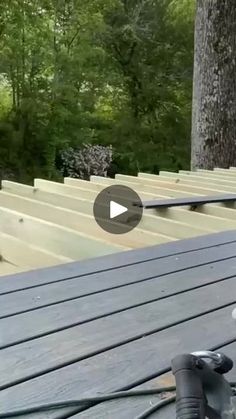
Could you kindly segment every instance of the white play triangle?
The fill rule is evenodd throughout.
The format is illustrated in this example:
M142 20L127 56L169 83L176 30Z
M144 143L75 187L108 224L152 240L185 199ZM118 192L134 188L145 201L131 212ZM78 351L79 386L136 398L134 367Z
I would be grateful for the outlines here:
M110 201L110 218L112 219L128 211L128 208L121 205L114 201Z

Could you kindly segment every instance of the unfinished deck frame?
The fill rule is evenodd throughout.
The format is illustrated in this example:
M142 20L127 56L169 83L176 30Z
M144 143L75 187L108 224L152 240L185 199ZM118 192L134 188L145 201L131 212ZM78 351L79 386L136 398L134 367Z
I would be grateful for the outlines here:
M115 179L103 178L93 175L89 181L69 178L65 178L63 183L53 182L41 179L35 179L34 187L7 181L2 181L2 190L0 194L0 234L5 234L8 238L7 242L1 241L0 256L0 275L6 273L9 266L9 274L18 270L42 267L73 260L82 260L86 258L173 241L236 228L236 202L225 202L219 198L220 202L203 205L196 205L191 212L193 202L199 202L200 197L213 200L215 196L226 196L233 197L236 193L236 170L232 168L228 170L216 169L212 171L200 171L194 172L180 171L179 173L161 172L159 176L141 173L137 176L117 175ZM127 185L135 190L144 202L149 201L158 201L163 208L168 202L172 206L167 209L152 207L145 210L143 217L138 227L130 233L120 236L109 234L100 229L93 217L93 203L98 193L106 187L114 184ZM175 200L186 205L175 207ZM8 246L10 238L15 245ZM21 247L22 258L18 256Z
M236 195L231 194L229 195L222 195L205 197L183 198L176 199L160 200L146 201L141 204L145 208L164 208L164 209L173 207L190 206L192 211L193 210L200 206L208 204L223 203L225 204L236 203Z
M173 384L173 377L169 374L171 358L178 354L205 349L219 349L236 361L235 323L230 316L236 303L236 231L229 231L127 252L125 259L122 253L76 263L0 278L0 303L1 307L0 328L0 413L32 405L105 393L130 388L148 388ZM88 409L71 408L29 416L34 419L59 419L63 418L80 419L132 419L158 400L158 395L103 403ZM154 418L167 419L174 416L174 405L156 414ZM236 382L236 371L235 367L227 377Z

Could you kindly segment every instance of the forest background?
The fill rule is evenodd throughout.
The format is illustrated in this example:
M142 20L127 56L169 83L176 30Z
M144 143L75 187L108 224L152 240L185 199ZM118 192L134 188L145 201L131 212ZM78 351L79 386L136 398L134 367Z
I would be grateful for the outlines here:
M76 165L76 155L79 159L88 153L90 159L97 159L95 166L99 168L102 160L109 163L108 174L112 176L116 173L135 174L139 171L156 173L160 170L190 169L191 129L191 113L194 43L194 18L195 0L3 0L0 5L0 177L30 183L37 177L57 180L71 168L71 176ZM88 147L83 151L84 143Z

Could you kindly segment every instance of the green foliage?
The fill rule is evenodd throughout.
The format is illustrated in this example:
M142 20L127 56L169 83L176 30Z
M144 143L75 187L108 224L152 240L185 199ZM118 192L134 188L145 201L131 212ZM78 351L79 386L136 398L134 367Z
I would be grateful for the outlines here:
M136 173L138 169L157 173L159 169L177 169L189 166L189 151L192 78L194 0L111 0L5 0L0 6L0 151L2 176L14 176L17 180L31 182L33 177L42 176L55 179L60 175L56 163L58 152L69 147L76 149L84 144L112 146L114 154L113 170L127 173Z

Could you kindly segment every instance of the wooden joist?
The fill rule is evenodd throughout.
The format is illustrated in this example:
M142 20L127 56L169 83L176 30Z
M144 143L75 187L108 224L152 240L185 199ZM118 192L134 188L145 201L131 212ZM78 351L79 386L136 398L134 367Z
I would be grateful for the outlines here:
M182 208L173 208L171 213L165 213L156 209L152 213L153 215L182 222L186 224L189 224L189 228L196 226L206 230L204 231L219 231L225 229L235 228L236 226L235 211L230 209L224 209L213 205L210 207L208 205L206 210L205 207L198 207L196 211L208 214L208 218L204 215L197 212L187 212ZM106 185L120 184L120 179L109 179L107 184L107 179L103 180L103 184L106 183ZM137 183L132 185L134 190L141 196L140 191L143 186ZM162 198L171 198L170 197L169 193L167 193L165 188L163 188L163 194ZM131 185L127 182L122 181L124 185L130 186ZM92 181L96 181L97 177L92 177ZM184 196L184 192L182 192L180 200ZM221 221L220 217L225 218ZM229 213L229 217L226 215ZM178 197L180 196L178 192ZM164 197L164 193L166 196Z
M223 171L223 168L221 172L217 171L200 171L194 172L195 178L196 176L199 180L197 181L204 182L215 183L219 182L220 186L222 187L222 186L235 187L236 183L236 177L234 173L234 172L227 173ZM189 178L192 178L193 174L193 172L184 171L180 171L179 174L185 176Z
M42 202L49 203L55 206L69 209L93 216L93 199L87 200L83 198L68 195L58 194L51 192L45 191L39 188L36 189L30 186L8 181L2 181L2 190L17 195L30 198ZM184 222L191 225L201 225L202 228L211 228L214 230L219 228L216 227L223 223L217 218L221 217L225 220L231 220L235 221L235 211L232 209L209 204L208 206L198 207L196 212L191 212L181 208L173 208L168 210L168 214L164 213L155 209L155 211L149 210L149 214L158 215L161 217L167 217L174 220ZM79 181L80 186L89 189L91 186L94 187L94 182ZM171 197L167 194L166 196L154 195L150 195L151 199L158 198L167 198ZM139 193L140 189L139 187L133 188ZM232 228L232 224L224 227L227 228ZM201 213L210 215L212 217L207 217ZM73 178L73 185L76 186L76 182ZM101 186L102 186L101 190L105 187L100 184L95 184ZM121 183L116 180L113 181L116 183Z
M0 205L5 205L8 207L13 208L17 205L22 212L50 221L54 220L54 222L61 225L61 223L75 230L89 234L103 238L110 242L130 246L134 248L146 245L156 244L184 237L190 237L203 234L207 231L214 231L214 229L203 229L193 226L188 225L183 222L172 220L166 220L160 217L144 214L138 228L122 236L117 237L107 233L100 229L97 225L92 214L93 202L89 201L90 207L90 211L91 217L80 212L74 212L60 208L60 197L58 197L58 206L53 208L53 212L51 206L40 203L34 203L33 200L19 198L15 195L1 193L0 196Z
M175 176L161 176L138 173L138 177L123 175L116 175L116 179L121 180L138 183L144 185L148 185L153 188L156 187L160 187L164 190L169 189L182 192L181 193L189 196L194 195L198 196L199 194L206 195L215 194L218 192L232 192L231 187L225 184L219 188L216 183L212 182L202 182L200 177L197 179L191 179L186 175L181 177L179 174L175 174Z
M206 217L201 214L190 212L186 213L183 209L173 209L171 216L167 216L163 221L164 215L161 211L160 213L152 212L155 218L150 217L149 213L145 213L140 225L139 228L152 232L161 234L164 232L171 239L170 232L173 238L178 238L196 234L203 234L208 231L216 231L220 228L225 229L234 228L236 224L229 219L223 220L219 228L219 217ZM92 216L93 208L93 201L88 201L66 195L66 198L64 195L64 202L62 205L62 194L58 195L52 194L54 198L54 203L57 207L61 205L64 207L73 208L81 213L86 213ZM25 187L28 194L30 193L31 198L35 198L39 194L45 192L38 188L35 192L35 189L31 187L31 193L29 190L30 187ZM17 193L17 184L9 182L3 182L4 190L6 185L8 191L10 190L15 193ZM86 189L88 189L92 183L84 181L78 181L80 191L82 185ZM73 184L77 185L77 180L73 180ZM139 193L139 187L134 189ZM112 183L119 183L117 180ZM157 242L159 242L159 238L157 236ZM21 184L21 193L23 188ZM233 220L233 213L231 217ZM57 202L55 199L57 196ZM47 191L46 193L50 195Z
M16 271L20 268L30 269L51 266L62 263L68 263L72 261L72 259L54 254L54 253L46 251L45 249L31 245L28 243L13 236L0 232L0 255L3 260L15 267ZM43 242L42 245L43 248Z
M161 179L166 181L167 180L172 181L176 184L178 188L182 187L182 183L192 187L193 189L198 188L198 193L204 194L204 192L200 192L199 189L204 190L206 195L211 194L230 192L235 193L236 191L236 183L227 181L223 179L206 178L205 176L200 176L200 175L169 172L160 172L160 176L140 173L137 177L143 178L157 182Z
M93 202L89 202L91 215L85 214L81 212L60 207L60 200L59 198L56 206L42 202L38 202L32 199L27 198L3 192L0 193L0 206L11 209L17 208L19 212L32 216L36 218L51 222L58 225L62 225L71 229L79 233L85 234L95 238L98 238L114 245L119 245L125 248L136 248L148 245L162 243L167 241L174 240L174 237L155 234L152 231L148 232L140 229L136 229L124 235L115 236L106 232L99 227L92 214L93 206ZM152 221L152 216L148 218ZM111 225L116 223L111 221Z
M70 229L54 223L44 221L38 218L32 217L23 213L0 207L0 231L6 234L10 235L30 244L35 246L42 247L47 251L55 253L74 260L78 260L94 256L99 256L120 251L125 249L124 247L117 245L112 245L102 240L80 233L78 233Z
M174 173L164 171L157 175L145 173L139 173L135 176L117 174L115 179L94 176L88 181L79 179L65 178L63 183L48 181L44 179L35 179L33 187L9 181L2 181L2 190L0 194L0 244L4 259L1 271L6 271L9 264L9 272L25 269L62 263L72 260L79 260L96 256L183 239L236 228L236 168L224 169L217 168L213 171L206 171L200 170L195 172L185 171ZM136 191L145 205L143 216L138 226L128 234L113 235L102 230L95 221L93 213L94 202L99 192L112 185L121 185L126 186ZM126 196L123 205L128 205L130 201ZM111 225L117 221L109 220ZM6 238L5 243L1 236ZM131 217L128 213L127 220Z
M116 183L127 186L133 189L137 190L138 188L141 190L139 194L142 199L148 199L147 197L148 195L164 197L167 193L171 197L182 197L184 192L181 188L176 188L171 185L164 185L155 184L151 184L137 180L137 178L131 177L128 179L123 179L116 177L116 179L110 179L97 176L91 176L90 181L93 183L99 183L103 185L103 187L107 187L112 185ZM189 192L190 196L198 195L193 192ZM139 186L140 184L141 186L140 189Z

